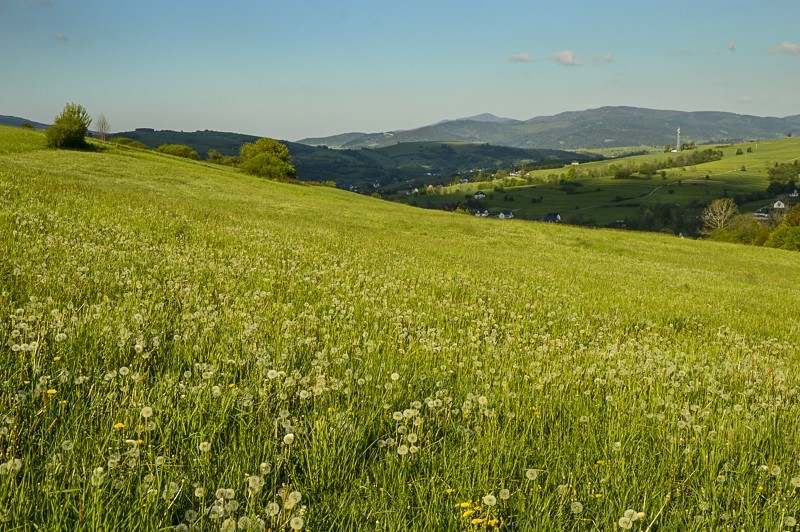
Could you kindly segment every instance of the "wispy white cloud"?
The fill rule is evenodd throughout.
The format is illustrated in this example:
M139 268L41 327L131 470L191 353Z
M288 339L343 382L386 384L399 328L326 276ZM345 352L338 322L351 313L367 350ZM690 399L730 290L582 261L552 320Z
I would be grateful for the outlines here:
M529 62L533 62L534 58L532 54L528 52L520 54L509 56L509 61L517 63Z
M795 43L790 41L785 41L778 45L772 47L768 49L769 52L774 53L786 53L796 55L800 55L800 44Z
M582 63L579 58L576 57L574 51L570 50L564 50L555 53L551 55L551 59L552 59L561 65L568 66L580 66Z
M56 40L61 41L65 41L69 40L67 36L65 34L61 33L55 33L51 36Z
M573 50L562 50L551 55L550 57L559 64L565 66L581 66L589 64L606 64L611 62L615 59L612 53L608 53L603 56L599 56L595 55L590 58L578 57Z
M729 40L726 45L727 49L732 52L735 52L736 50L735 42L733 40Z

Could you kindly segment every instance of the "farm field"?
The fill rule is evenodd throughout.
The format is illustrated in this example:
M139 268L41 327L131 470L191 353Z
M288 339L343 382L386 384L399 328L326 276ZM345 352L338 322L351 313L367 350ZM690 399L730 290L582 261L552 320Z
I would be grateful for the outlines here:
M329 188L267 182L224 167L99 142L91 153L47 150L42 133L0 126L0 507L0 528L7 530L793 530L800 515L800 323L794 318L800 295L800 262L796 253L651 234L485 219L414 208ZM718 166L671 170L664 188L690 190L689 178L726 181L734 176L728 152ZM744 163L753 172L743 187L762 186L755 157Z
M465 205L476 191L481 190L489 195L483 203L493 215L508 209L518 218L537 220L552 212L561 214L563 220L575 224L608 226L631 218L643 209L670 208L678 215L686 210L694 219L706 204L717 198L726 196L742 198L741 211L753 212L772 204L767 198L749 200L749 196L765 192L768 184L767 169L776 163L792 162L800 157L800 138L787 138L782 140L701 146L697 150L714 149L724 152L721 160L685 167L669 168L649 178L615 179L608 169L610 165L639 164L646 162L662 161L676 154L654 153L604 161L583 163L574 167L529 172L531 183L509 177L505 182L470 183L444 188L441 194L399 197L393 199L421 207L436 208L442 205ZM592 171L603 177L579 177ZM570 177L573 171L578 177Z

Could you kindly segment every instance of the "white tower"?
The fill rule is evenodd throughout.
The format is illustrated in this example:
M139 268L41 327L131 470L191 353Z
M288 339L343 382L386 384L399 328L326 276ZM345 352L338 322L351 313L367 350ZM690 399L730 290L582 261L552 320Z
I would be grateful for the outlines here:
M677 135L676 150L679 151L681 150L681 145L680 132L681 134L680 128L677 128Z

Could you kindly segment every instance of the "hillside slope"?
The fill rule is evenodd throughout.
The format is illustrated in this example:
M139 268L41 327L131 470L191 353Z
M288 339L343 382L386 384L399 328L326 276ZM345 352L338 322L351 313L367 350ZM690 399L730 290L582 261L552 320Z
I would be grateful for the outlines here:
M800 515L792 480L800 474L797 457L800 324L786 310L800 295L800 264L795 253L649 235L492 220L415 209L330 188L272 183L211 165L99 142L94 152L47 151L42 133L0 127L0 343L5 355L0 370L0 483L0 513L8 529L165 530L193 526L201 529L302 527L311 530L464 530L488 521L518 530L613 529L631 507L640 524L663 530L692 529L702 519L708 528L779 529L787 516Z

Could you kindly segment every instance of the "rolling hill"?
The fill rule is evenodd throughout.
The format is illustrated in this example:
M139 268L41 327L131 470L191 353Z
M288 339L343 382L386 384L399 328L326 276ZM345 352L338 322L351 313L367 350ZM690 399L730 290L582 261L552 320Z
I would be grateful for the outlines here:
M376 184L380 187L407 181L424 180L431 182L446 180L455 174L468 174L480 170L492 171L522 165L533 166L566 164L572 161L584 162L598 158L598 156L568 152L563 150L527 149L459 142L412 142L373 149L331 149L286 141L282 141L287 145L300 179L306 181L333 181L340 187L366 192L374 190ZM132 138L151 148L164 144L176 143L189 145L204 157L213 148L225 155L237 155L242 143L255 141L258 137L233 133L218 132L209 130L189 132L141 128L134 131L117 133L111 136Z
M0 514L5 530L443 530L783 530L800 514L795 485L800 475L796 434L800 433L800 325L790 310L800 297L798 253L650 234L487 219L409 207L330 188L270 182L221 166L95 141L92 152L48 150L39 132L0 126L0 344L5 354L0 369Z
M326 145L333 148L375 148L405 142L428 141L456 141L477 142L524 148L541 148L574 150L592 148L647 145L660 146L676 143L676 128L681 127L683 141L702 143L741 140L778 138L800 129L800 123L796 116L784 118L762 117L721 112L690 112L623 107L603 107L584 111L568 112L521 121L506 119L469 118L447 121L411 130L365 134L353 133L328 137L303 139L298 142L313 145Z

